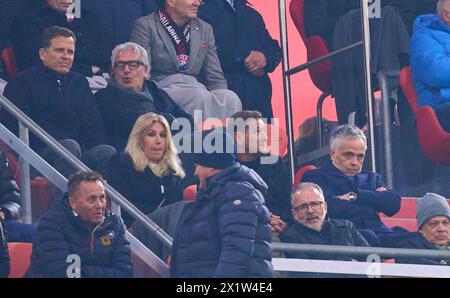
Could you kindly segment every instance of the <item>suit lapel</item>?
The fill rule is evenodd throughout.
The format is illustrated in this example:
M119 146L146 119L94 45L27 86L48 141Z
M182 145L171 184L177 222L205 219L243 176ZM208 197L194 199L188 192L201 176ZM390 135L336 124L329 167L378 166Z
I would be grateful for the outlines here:
M169 36L167 31L165 29L161 23L159 19L159 14L157 11L155 14L155 23L158 33L163 41L164 45L168 52L170 57L170 59L176 68L177 69L178 69L178 65L176 57L177 57L175 49Z
M188 64L187 69L191 69L191 65L195 65L196 62L197 64L198 53L200 45L201 39L201 30L199 25L196 19L194 19L191 24L191 28L190 30L191 34L190 47L190 56Z

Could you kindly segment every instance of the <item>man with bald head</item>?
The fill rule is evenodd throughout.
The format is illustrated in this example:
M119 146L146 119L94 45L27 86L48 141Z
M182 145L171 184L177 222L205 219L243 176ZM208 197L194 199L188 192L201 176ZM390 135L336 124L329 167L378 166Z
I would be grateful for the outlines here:
M419 15L414 24L414 32L411 39L410 44L411 64L414 82L419 100L419 106L431 106L435 111L439 121L444 130L450 133L450 55L448 51L450 43L450 0L439 0L436 7L436 14Z

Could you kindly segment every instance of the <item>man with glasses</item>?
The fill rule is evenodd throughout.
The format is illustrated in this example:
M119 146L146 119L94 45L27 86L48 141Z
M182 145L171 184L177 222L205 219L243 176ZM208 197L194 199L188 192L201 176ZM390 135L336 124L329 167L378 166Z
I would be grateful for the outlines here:
M427 193L424 197L418 200L417 209L417 219L418 231L415 236L404 240L399 244L399 248L445 250L449 250L450 236L450 209L447 200L443 197L434 193ZM450 265L450 260L446 259L416 258L400 258L395 261L399 263L410 263L432 265Z
M309 244L330 245L353 246L368 246L367 242L361 234L357 230L352 222L342 219L331 219L327 217L327 206L322 189L317 184L311 183L302 183L294 188L291 195L292 215L295 220L295 224L291 225L280 237L282 242L290 243ZM315 253L303 253L295 252L293 253L286 253L288 257L306 259L348 260L353 260L349 257L334 255L322 255Z
M395 247L399 236L409 231L399 227L389 228L380 220L379 213L383 213L388 216L393 216L399 211L401 202L401 195L394 190L386 188L379 174L369 171L362 171L363 163L366 155L367 143L364 133L354 125L340 125L333 130L330 137L330 161L321 168L306 172L303 177L302 182L312 182L318 184L323 190L325 198L329 208L330 217L338 219L346 219L352 221L364 236L371 246Z
M120 153L125 147L130 133L138 117L149 112L153 112L164 115L170 125L175 118L184 118L193 123L192 117L179 107L169 96L165 91L157 87L154 81L150 80L150 67L146 50L141 46L135 43L129 42L116 46L112 53L111 60L113 67L113 80L108 84L106 88L99 91L95 94L96 100L104 122L108 142Z

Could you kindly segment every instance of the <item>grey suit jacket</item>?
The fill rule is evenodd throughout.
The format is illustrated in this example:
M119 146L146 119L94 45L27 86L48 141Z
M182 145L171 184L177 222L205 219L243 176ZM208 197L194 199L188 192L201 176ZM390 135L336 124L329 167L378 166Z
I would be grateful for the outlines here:
M180 73L177 66L176 51L167 32L161 23L157 12L153 13L135 20L132 31L130 40L139 44L147 50L151 67L152 79L158 81L170 75ZM224 89L228 88L218 57L212 28L209 24L197 18L192 20L191 29L191 37L190 44L191 48L190 57L185 74L193 76L198 80L205 83L208 90Z

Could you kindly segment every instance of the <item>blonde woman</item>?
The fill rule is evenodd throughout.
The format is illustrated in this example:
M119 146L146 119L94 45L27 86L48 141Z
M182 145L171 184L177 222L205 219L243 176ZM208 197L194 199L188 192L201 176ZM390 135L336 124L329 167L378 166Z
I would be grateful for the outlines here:
M180 164L175 147L172 141L172 137L169 125L167 121L163 116L152 113L147 113L138 118L130 134L127 145L123 153L115 155L110 159L108 173L108 183L111 185L139 209L147 215L156 209L174 202L182 200L182 191L181 180L185 175L184 171ZM133 223L134 219L124 211L122 216L128 228Z

